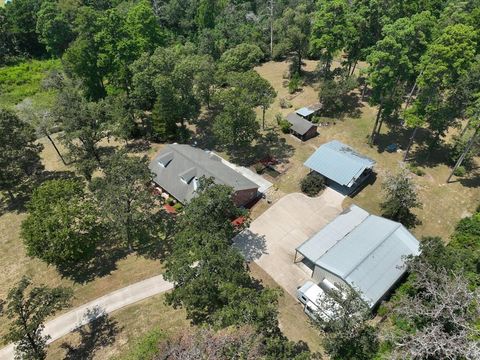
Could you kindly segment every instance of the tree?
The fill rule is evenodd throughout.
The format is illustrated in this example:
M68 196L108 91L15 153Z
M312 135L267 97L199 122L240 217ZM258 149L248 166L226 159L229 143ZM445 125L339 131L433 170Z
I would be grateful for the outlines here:
M71 82L67 82L58 95L52 111L57 121L62 125L63 131L60 139L69 151L68 157L73 160L75 165L81 174L90 182L93 171L101 164L100 153L98 143L107 136L108 125L110 121L107 107L103 101L97 102L92 102L86 100L77 84Z
M449 127L454 126L463 115L465 108L464 96L460 83L462 79L467 77L475 60L475 49L476 45L473 27L461 24L455 24L445 28L435 41L430 44L421 59L421 65L422 71L417 80L419 89L417 97L413 105L412 114L426 124L435 136L429 147L433 148Z
M37 15L36 31L39 35L39 41L45 45L47 51L54 56L59 57L63 54L74 37L73 31L66 15L60 8L58 1L54 0L44 0L42 3Z
M334 360L351 359L365 360L374 358L377 352L379 343L378 336L378 331L371 325L368 322L371 316L368 306L366 304L355 291L349 287L341 287L337 290L333 290L324 298L319 306L331 314L327 317L321 315L317 316L316 324L324 331L324 347L329 356Z
M106 74L104 69L99 66L99 54L100 52L98 43L95 39L95 36L98 31L98 20L99 13L90 7L81 7L75 20L75 32L78 34L75 40L63 54L62 61L65 72L72 77L78 77L82 82L86 89L86 96L90 99L96 100L104 97L106 93L104 82Z
M159 78L157 81L157 88L159 94L152 110L151 118L152 128L152 135L156 140L163 141L171 140L176 138L178 130L175 113L179 110L176 106L176 101L174 91L174 86L168 78Z
M26 98L15 107L18 116L25 122L29 124L36 130L37 136L42 137L46 137L50 142L64 165L67 165L63 157L53 139L52 136L53 131L56 125L56 122L54 117L49 110L45 109L38 109L30 98Z
M405 324L400 329L387 335L394 347L394 356L399 359L404 357L420 359L440 358L445 359L477 359L480 355L480 346L477 340L480 332L476 323L480 315L480 296L478 289L472 290L463 276L441 266L436 266L428 262L424 256L409 261L409 270L412 274L408 279L410 291L398 299L394 309L396 317Z
M383 211L382 215L390 219L400 222L409 228L417 223L416 216L411 211L412 208L421 208L421 203L419 202L415 187L407 171L402 169L399 173L387 177L383 184L383 186L386 196L384 202L380 205Z
M292 73L301 74L302 59L307 54L311 29L311 21L305 5L299 5L293 9L288 8L283 12L282 17L276 20L274 27L277 34L277 42L274 47L274 55L275 57L288 55L294 52L295 56L292 65Z
M237 72L251 70L254 66L258 65L264 56L263 52L257 45L249 44L243 43L245 44L240 44L233 48L229 49L223 53L219 61L219 68L225 72Z
M315 19L312 26L312 32L310 40L310 44L311 52L319 57L324 64L325 77L330 76L330 69L335 53L343 49L346 44L346 40L350 37L353 32L349 19L349 5L347 0L323 0L318 2L318 10L314 13Z
M351 76L344 74L342 74L339 79L334 78L332 79L323 80L320 85L319 100L322 105L322 113L329 115L335 115L345 111L348 107L347 104L349 94L357 85L357 79Z
M264 336L257 334L251 327L245 326L237 329L228 329L221 331L215 332L209 329L201 329L194 332L190 331L181 334L174 338L163 341L159 344L159 354L154 358L158 360L167 358L171 360L178 360L202 357L214 360L228 358L251 359L256 359L261 358L266 355L263 344Z
M36 143L35 130L28 124L21 121L13 112L0 109L0 167L2 170L0 173L0 191L5 191L13 202L15 199L15 194L25 182L31 178L36 172L42 168L39 155L44 146Z
M16 0L5 4L5 15L7 22L8 31L13 38L15 46L19 54L23 56L28 56L39 57L45 54L45 48L39 41L36 30L37 15L43 0Z
M244 259L236 249L231 246L233 236L238 230L231 223L232 219L240 215L246 216L245 211L236 207L232 199L233 191L228 186L214 184L211 179L201 179L197 196L186 205L184 214L179 220L176 235L172 241L170 255L167 259L165 277L175 284L173 291L167 295L167 302L176 307L181 306L186 309L188 318L195 323L206 323L221 328L233 325L249 324L254 326L265 334L271 333L277 329L277 291L265 289L260 290L248 273Z
M63 287L50 288L44 285L32 287L32 281L28 278L24 276L16 286L9 291L7 297L5 314L12 321L4 341L15 342L15 347L16 357L20 358L42 360L46 358L46 346L49 336L43 335L44 321L58 311L67 307L72 296L71 290Z
M148 187L154 177L148 167L147 159L127 155L124 151L120 151L109 158L104 168L104 176L96 178L92 181L91 187L97 200L101 215L109 229L113 239L131 250L142 245L152 243L154 238L158 241L160 220L156 213L156 208L153 197Z
M50 265L54 265L63 272L70 272L74 269L83 267L88 264L93 257L102 237L102 228L99 220L97 208L85 192L83 183L73 179L62 179L58 180L47 180L34 191L31 199L27 205L28 215L22 223L22 229L21 233L28 255L39 258Z
M255 113L252 108L243 92L237 89L229 89L220 94L217 101L221 104L223 109L221 113L215 117L213 128L214 133L221 144L230 148L237 150L244 147L249 146L256 137L258 133L259 126L256 120Z
M260 106L262 109L262 129L265 129L265 112L273 102L277 94L269 82L258 74L256 71L251 70L241 73L234 73L229 76L229 84L234 87L243 90L250 100L252 107Z
M397 113L403 101L406 85L413 82L413 90L417 85L417 78L419 74L420 60L431 40L434 18L427 12L414 15L410 18L402 18L390 25L386 25L382 31L384 37L376 43L373 49L367 58L369 63L368 74L368 82L373 91L370 102L379 106L376 119L370 140L371 145L379 133L384 119Z

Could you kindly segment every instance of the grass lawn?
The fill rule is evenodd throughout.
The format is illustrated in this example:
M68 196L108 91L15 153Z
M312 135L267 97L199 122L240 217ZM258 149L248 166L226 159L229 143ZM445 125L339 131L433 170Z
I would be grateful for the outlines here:
M186 313L182 310L176 310L164 303L165 295L158 295L153 297L119 310L107 316L109 321L101 325L87 326L83 328L84 333L74 332L52 343L50 347L47 359L54 360L66 359L67 350L61 345L68 344L78 350L76 359L92 358L87 356L93 354L93 359L108 359L113 357L119 359L145 334L153 329L158 329L167 336L173 335L190 326L186 319ZM79 347L80 342L84 345Z
M373 126L376 110L365 103L360 103L359 113L354 117L347 116L342 119L327 119L331 122L335 121L336 125L320 127L318 136L303 143L291 135L282 135L286 142L294 148L293 153L288 159L288 171L273 182L281 193L300 191L299 182L308 172L303 163L321 144L336 139L350 145L362 153L372 158L377 162L376 169L377 177L374 183L367 185L355 198L346 198L344 205L346 207L353 203L358 205L375 214L381 214L380 204L383 198L381 185L387 174L397 172L402 166L402 153L390 153L381 150L389 144L396 141L405 147L408 133L391 132L388 126L384 125L378 140L378 146L370 147L366 142ZM422 224L411 230L417 237L426 236L441 236L447 241L459 219L472 213L480 202L480 173L474 171L469 178L460 179L448 184L444 183L451 168L439 161L423 162L416 159L419 167L427 173L423 176L413 175L424 208L414 210ZM285 115L301 107L318 102L318 91L317 84L309 84L304 86L301 92L292 97L283 83L282 75L288 67L287 62L270 62L256 68L260 75L266 78L278 92L277 98L266 114L266 121L269 127L276 127L275 114L280 113ZM280 109L279 99L283 97L288 98L292 105L291 109ZM304 71L311 74L316 66L316 61L305 61ZM432 161L440 154L432 154ZM417 159L423 159L423 155L416 155Z
M5 212L0 217L0 269L0 299L5 297L10 287L14 284L24 275L30 276L37 284L41 283L51 286L61 285L71 287L74 291L74 298L72 302L72 307L83 304L115 290L158 274L162 273L163 269L162 264L158 261L146 259L132 254L118 261L116 269L106 276L97 278L93 281L83 284L75 283L68 279L61 277L54 267L48 266L40 260L26 256L25 251L20 235L20 225L26 214L22 212ZM72 169L63 165L49 142L45 138L39 141L45 145L42 154L42 158L46 171L66 171ZM8 321L0 321L0 338L2 339L8 327ZM153 144L151 149L146 154L150 157L154 156L161 146ZM105 141L102 145L118 146L118 143L110 141L109 143ZM0 345L5 343L0 340Z
M37 106L47 106L51 104L54 99L55 92L42 89L41 84L42 80L48 72L55 69L59 69L61 65L59 60L32 60L16 65L0 68L0 108L12 108L24 99L30 97Z

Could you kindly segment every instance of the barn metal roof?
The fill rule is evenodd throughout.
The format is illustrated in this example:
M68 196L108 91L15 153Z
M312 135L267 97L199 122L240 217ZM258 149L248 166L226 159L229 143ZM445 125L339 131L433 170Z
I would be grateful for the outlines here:
M321 103L317 103L306 107L301 108L297 110L296 111L297 114L304 117L307 117L317 112L322 108L322 104Z
M300 253L318 266L332 273L341 278L359 292L360 296L372 307L376 304L405 272L404 259L406 255L419 255L419 242L402 224L377 216L369 214L364 210L352 204L349 210L340 215L319 232L297 249Z
M351 147L336 140L333 140L319 147L307 160L304 165L343 186L351 187L366 169L374 167L375 161L357 152Z

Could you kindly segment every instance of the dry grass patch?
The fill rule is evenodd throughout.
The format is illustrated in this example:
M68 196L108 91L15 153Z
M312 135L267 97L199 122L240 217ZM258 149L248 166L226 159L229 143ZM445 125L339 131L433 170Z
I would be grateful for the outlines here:
M117 311L108 316L110 326L101 328L101 330L93 328L93 332L87 331L83 339L78 332L72 333L52 343L48 355L48 360L58 360L66 358L66 351L61 345L67 343L77 349L81 342L83 345L82 349L85 353L90 354L94 352L93 359L108 359L114 357L119 358L140 338L149 331L153 329L160 329L167 336L174 335L186 329L190 326L187 320L185 311L178 309L177 310L165 304L165 295L161 294L140 302ZM101 346L99 338L106 340L107 346ZM109 331L113 329L112 334L108 335ZM89 329L88 326L83 329ZM97 339L96 343L93 339Z
M0 299L5 297L11 287L24 275L30 276L37 285L41 283L51 286L67 286L72 288L74 292L74 298L72 302L72 307L80 305L128 285L162 273L164 268L159 261L151 260L135 255L130 255L118 261L114 270L108 275L84 284L75 283L68 279L62 278L55 268L37 259L28 257L20 237L20 228L22 220L26 217L26 213L18 212L6 212L0 216L0 269ZM42 154L42 161L47 171L73 171L72 167L63 164L48 140L43 139L39 141L45 145ZM163 145L153 143L151 149L139 155L145 154L151 159ZM8 327L8 321L1 321L0 326L0 339L5 335ZM100 145L118 147L121 143L106 140ZM57 140L57 145L62 153L67 153ZM5 343L0 340L0 345Z
M299 183L301 179L308 171L303 165L304 161L322 144L335 139L345 143L377 161L376 169L377 177L375 182L366 186L357 196L345 200L344 207L354 203L375 214L381 214L380 204L383 200L383 194L381 186L386 174L398 171L403 164L402 159L403 153L389 153L384 151L380 152L378 146L370 147L367 142L371 131L376 113L376 108L372 107L365 103L360 103L360 115L354 118L348 117L342 120L336 119L326 119L337 124L319 128L319 136L303 143L290 135L282 135L294 149L292 156L288 160L290 169L273 182L284 193L296 192L300 191ZM447 240L459 219L472 213L480 201L480 175L476 173L467 178L448 184L444 183L451 169L440 162L439 163L421 167L426 172L424 176L413 175L419 190L419 197L424 205L422 209L414 210L422 224L413 229L413 233L418 237L425 236L440 236ZM279 98L288 96L288 89L283 86L284 79L281 77L288 67L288 62L268 62L256 68L257 72L269 81L278 93L278 97L266 114L266 123L271 127L276 127L275 114L280 113L285 115L298 108L318 102L318 84L308 84L290 101L294 107L287 109L280 109ZM389 127L384 125L379 139L383 147L393 142L399 142L397 134L389 132ZM316 66L316 61L306 60L304 68L305 72L311 74Z

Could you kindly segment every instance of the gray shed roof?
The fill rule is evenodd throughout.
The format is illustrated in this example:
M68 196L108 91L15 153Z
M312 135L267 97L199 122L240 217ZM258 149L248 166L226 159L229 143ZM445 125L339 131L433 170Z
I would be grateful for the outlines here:
M295 113L291 113L286 116L287 121L291 124L291 128L292 130L300 135L303 135L307 133L312 127L316 127L316 125L305 119Z
M196 186L196 180L203 176L208 177L213 177L216 183L231 186L235 191L259 188L257 184L248 179L244 176L221 162L221 158L214 154L188 145L178 144L170 144L163 149L149 165L151 171L155 174L154 181L178 200L184 203L189 201L195 196Z
M351 147L336 140L333 140L319 147L307 160L303 165L319 173L343 186L351 187L367 168L373 168L375 161L358 153Z
M404 256L419 254L419 243L416 239L402 224L377 216L368 214L365 210L353 205L348 210L340 215L297 249L303 255L318 266L323 268L341 278L357 290L365 301L372 307L376 304L405 272Z
M305 117L307 117L317 112L322 108L322 104L321 103L317 103L317 104L312 105L298 109L296 112L299 115Z

